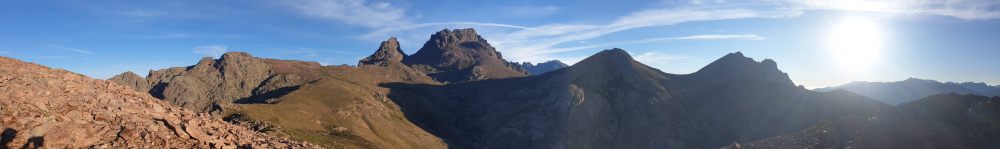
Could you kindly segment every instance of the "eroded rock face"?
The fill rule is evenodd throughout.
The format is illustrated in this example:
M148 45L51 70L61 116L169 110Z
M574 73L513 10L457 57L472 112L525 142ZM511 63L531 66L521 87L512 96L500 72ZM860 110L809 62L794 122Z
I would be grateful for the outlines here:
M394 37L382 42L378 50L370 56L360 60L358 65L359 67L368 66L387 66L391 64L402 64L402 61L406 56L404 52L401 49L398 42L395 37Z
M242 102L264 102L289 92L297 87L318 79L318 72L321 67L318 63L312 62L277 60L257 58L243 52L230 52L223 55L220 59L204 58L195 65L187 67L177 67L159 70L151 71L145 81L149 83L144 89L134 74L125 73L108 80L121 84L138 84L136 89L140 91L145 90L155 97L185 108L200 112L209 112L218 111L223 107L238 100Z
M0 126L3 130L3 138L0 142L6 148L26 147L59 148L234 148L239 147L262 148L314 148L315 146L304 143L269 136L230 124L206 114L200 114L174 106L153 97L146 93L137 92L130 87L107 81L94 80L81 75L7 58L0 57Z
M518 67L514 64L503 59L501 54L494 49L487 41L477 34L475 30L470 28L470 29L443 30L436 33L429 39L419 51L414 54L403 59L404 63L415 69L426 73L439 82L463 82L489 79L527 76L527 73Z

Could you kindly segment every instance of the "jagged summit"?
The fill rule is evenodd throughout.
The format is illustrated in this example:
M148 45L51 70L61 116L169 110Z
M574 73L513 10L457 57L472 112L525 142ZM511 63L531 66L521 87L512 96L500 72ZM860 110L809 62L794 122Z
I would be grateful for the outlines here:
M408 64L416 64L427 65L439 69L463 69L484 61L492 63L506 62L498 52L487 41L477 34L474 29L461 29L451 30L445 29L434 34L430 38L419 51L403 60Z
M700 82L704 82L708 84L712 84L720 82L727 82L737 80L749 79L754 80L762 80L776 82L790 85L794 85L786 73L783 72L777 68L777 63L770 59L765 59L759 62L751 58L745 56L740 52L733 53L730 53L709 64L696 72L692 74Z
M382 66L386 66L392 63L402 63L402 61L407 55L402 51L396 38L392 37L387 40L382 42L380 46L376 52L369 56L359 61L358 67L359 66L375 65Z
M502 78L526 76L527 74L524 70L517 67L515 63L509 62L503 59L500 53L495 50L487 41L477 34L475 30L471 29L461 29L451 30L445 29L432 35L422 48L412 55L407 56L403 59L403 63L408 65L419 71L424 72L436 80L443 82L462 82L495 78Z

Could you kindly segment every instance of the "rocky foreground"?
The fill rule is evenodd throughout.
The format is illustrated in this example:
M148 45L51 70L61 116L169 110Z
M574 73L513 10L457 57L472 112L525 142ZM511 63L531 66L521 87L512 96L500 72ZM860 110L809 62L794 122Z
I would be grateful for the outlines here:
M311 144L273 137L241 127L229 124L219 119L180 108L155 98L146 93L137 92L128 87L105 81L91 79L84 76L63 70L53 69L0 56L0 126L3 130L0 140L1 148L32 148L36 147L51 148L241 148L318 148Z

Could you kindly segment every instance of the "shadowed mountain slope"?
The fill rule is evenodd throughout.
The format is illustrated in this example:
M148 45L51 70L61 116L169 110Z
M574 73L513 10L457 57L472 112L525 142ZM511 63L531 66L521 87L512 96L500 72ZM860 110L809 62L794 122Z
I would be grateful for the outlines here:
M808 129L799 132L741 144L742 148L917 148L1000 148L1000 118L1000 97L988 97L972 95L944 94L930 96L913 102L902 104L869 117L830 120Z
M637 62L622 49L611 49L596 54L570 67L533 77L489 80L440 86L396 83L382 85L393 89L390 97L400 105L414 123L443 138L456 148L707 148L723 146L735 141L749 141L802 130L826 119L853 116L864 117L889 106L848 92L818 93L794 86L784 73L777 70L773 61L756 62L737 53L725 56L697 73L686 75L667 74Z

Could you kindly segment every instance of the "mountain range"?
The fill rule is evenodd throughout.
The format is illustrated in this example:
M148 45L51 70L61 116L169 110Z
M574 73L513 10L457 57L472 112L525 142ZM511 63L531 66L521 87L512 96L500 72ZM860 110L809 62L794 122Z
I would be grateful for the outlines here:
M910 78L905 80L896 82L854 82L839 86L816 89L818 91L829 91L841 89L859 94L894 105L910 102L932 95L947 93L970 94L984 96L1000 96L1000 86L991 86L984 83L963 82L965 83L945 82L943 83L938 81L914 78Z
M72 112L48 112L36 104L95 102L99 105L119 102L140 101L199 115L176 125L172 119L143 115L162 111L157 108L132 108L133 112L110 113L141 117L135 119L156 128L138 128L159 136L198 136L191 140L170 140L204 145L181 147L234 146L266 147L285 148L667 148L1000 148L1000 99L974 95L941 94L915 100L896 106L845 90L813 91L797 85L770 59L756 60L737 52L727 54L691 74L670 74L637 62L626 50L615 48L601 51L570 66L554 61L537 64L510 62L473 29L444 30L435 33L414 55L405 54L395 37L383 41L373 54L360 60L356 66L322 66L314 62L260 58L241 52L230 52L217 59L205 58L191 66L152 70L145 78L128 71L105 81L86 79L79 75L28 64L37 70L26 70L21 67L3 67L0 77L0 94L14 97L3 101L1 125L16 130L60 130L64 127L38 127L46 121L21 121L22 113L62 118L80 114ZM98 82L97 88L71 96L87 97L85 101L49 100L50 91L60 93L57 86L35 86L30 84L51 82L65 86L81 87L58 80L60 75L75 76L76 80ZM119 138L61 143L72 148L119 143L154 146L135 137ZM221 140L202 139L218 136L218 132L238 132L259 138L270 137L263 142L248 143L221 135ZM4 146L31 144L30 138L38 134L19 131L11 138L4 132ZM225 127L204 138L192 123L212 123L214 127ZM127 134L145 134L127 125L118 131ZM80 127L87 131L112 132L106 128ZM58 143L37 143L47 147L63 147ZM96 107L64 107L68 109L90 110ZM14 60L5 60L3 64L23 64ZM45 80L17 80L44 76ZM62 135L45 134L45 138Z

